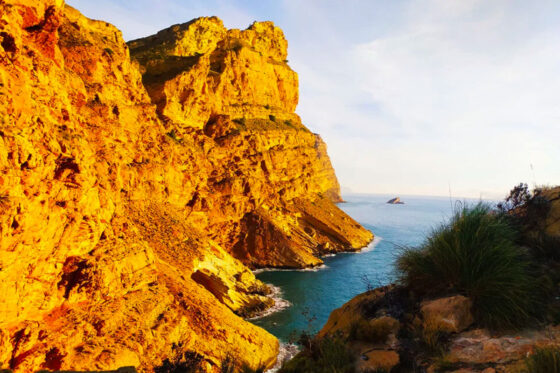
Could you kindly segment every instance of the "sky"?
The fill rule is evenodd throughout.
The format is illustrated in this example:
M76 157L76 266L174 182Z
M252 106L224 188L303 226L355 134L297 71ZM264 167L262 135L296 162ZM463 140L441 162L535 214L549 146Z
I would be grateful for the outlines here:
M228 28L246 28L254 21L270 20L282 28L289 43L289 64L299 74L300 100L296 111L311 130L320 134L327 143L330 156L344 193L378 193L396 195L431 195L496 199L504 197L514 185L524 181L530 185L560 185L560 0L267 0L66 0L88 17L108 21L120 28L126 40L147 36L173 24L182 23L200 16L218 15Z

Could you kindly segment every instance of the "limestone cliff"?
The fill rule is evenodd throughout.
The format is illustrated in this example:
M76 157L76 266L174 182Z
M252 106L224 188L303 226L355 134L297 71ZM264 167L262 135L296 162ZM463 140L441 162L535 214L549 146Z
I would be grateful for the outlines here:
M230 355L238 365L269 366L275 362L279 344L273 336L239 317L270 306L267 287L255 278L249 268L264 266L299 267L319 264L321 253L361 248L373 237L332 203L340 200L337 181L320 138L307 130L294 112L297 101L297 75L286 65L286 42L280 30L269 23L255 23L247 31L226 30L216 18L202 18L129 44L138 63L131 60L120 32L108 23L90 20L59 0L32 1L2 0L0 4L0 289L0 367L22 372L44 369L113 369L130 364L148 372L165 361L196 361L204 371L215 372Z

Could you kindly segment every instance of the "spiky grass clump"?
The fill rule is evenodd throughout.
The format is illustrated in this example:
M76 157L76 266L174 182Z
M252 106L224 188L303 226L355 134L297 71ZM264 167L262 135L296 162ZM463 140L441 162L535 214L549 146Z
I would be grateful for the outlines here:
M405 249L397 261L397 267L402 283L422 295L439 295L452 292L457 292L467 295L473 302L473 311L478 322L482 325L493 329L517 327L526 323L538 309L536 282L531 270L531 264L523 249L515 244L517 233L501 215L492 213L488 205L480 203L472 207L464 207L454 215L450 222L435 230L421 247Z
M526 359L527 373L560 373L560 349L557 347L548 347L544 348L536 349L535 353Z
M305 345L302 351L292 359L284 363L279 373L300 373L304 372L313 373L350 373L354 372L354 357L344 341L338 338L325 338L318 339L311 339L307 345Z

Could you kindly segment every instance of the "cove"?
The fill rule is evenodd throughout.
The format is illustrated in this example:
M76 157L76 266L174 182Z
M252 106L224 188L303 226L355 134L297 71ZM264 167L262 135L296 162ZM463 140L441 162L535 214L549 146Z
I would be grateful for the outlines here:
M394 277L394 263L400 247L419 245L431 230L446 221L457 207L458 202L452 202L449 197L435 197L401 196L402 205L386 204L387 200L396 196L384 195L346 195L346 202L338 206L361 224L375 234L376 238L369 247L358 253L342 253L335 256L323 258L325 266L311 270L275 270L259 272L257 278L278 288L280 297L289 303L289 306L279 311L251 321L267 330L285 343L293 343L302 331L315 333L325 324L331 312L358 294L366 291L368 286L377 287L389 283ZM461 203L476 203L476 200L465 200Z

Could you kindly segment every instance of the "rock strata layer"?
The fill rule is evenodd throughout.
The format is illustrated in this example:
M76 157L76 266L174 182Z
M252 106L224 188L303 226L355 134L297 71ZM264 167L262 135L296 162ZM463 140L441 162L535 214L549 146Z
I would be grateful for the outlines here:
M241 318L272 305L267 288L249 270L260 266L303 267L318 265L323 253L360 249L372 239L372 235L334 205L340 198L338 184L321 137L308 131L294 112L298 98L297 74L286 65L287 44L280 29L268 22L254 24L246 30L226 30L217 18L202 18L161 31L157 35L125 44L119 31L106 22L90 20L59 0L28 1L0 0L0 272L0 367L26 373L40 369L109 370L130 365L148 373L158 366L194 364L208 372L217 372L225 360L254 368L275 364L279 342L268 333Z

